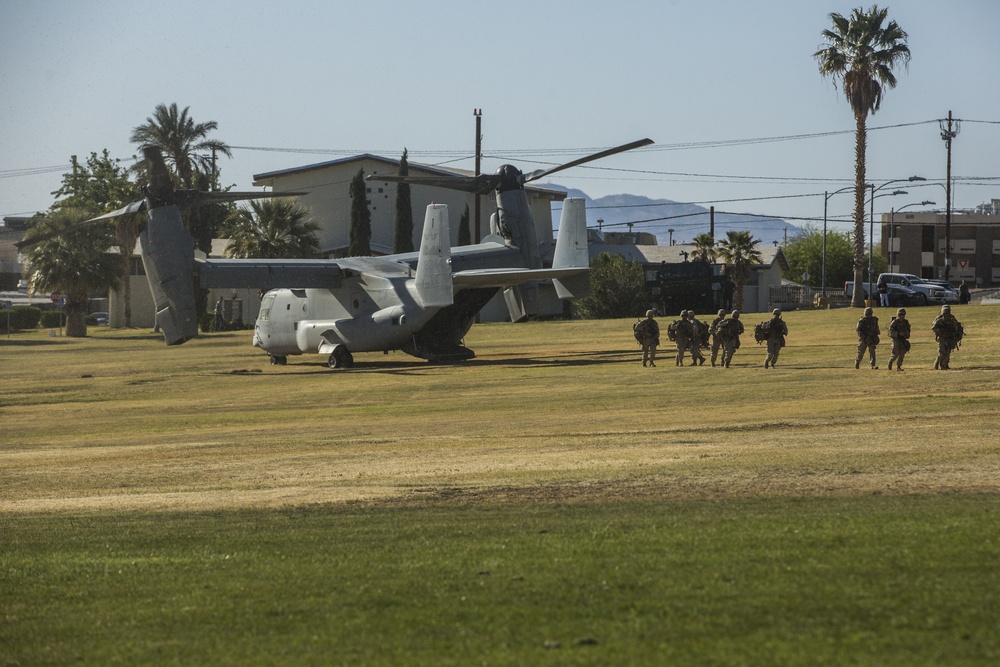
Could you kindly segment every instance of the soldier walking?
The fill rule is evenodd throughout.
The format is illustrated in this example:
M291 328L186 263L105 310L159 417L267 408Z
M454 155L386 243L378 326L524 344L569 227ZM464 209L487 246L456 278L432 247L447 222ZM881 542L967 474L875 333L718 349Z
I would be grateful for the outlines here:
M855 369L859 369L861 362L867 350L870 355L870 365L872 369L877 369L876 354L876 348L880 341L880 329L878 320L871 307L866 307L864 311L864 315L858 322L856 326L856 332L858 336L858 349L855 366Z
M692 365L703 365L705 362L705 358L700 349L708 344L708 334L709 326L697 319L694 310L687 311L689 325L691 330L690 343L690 347L692 358Z
M911 327L909 321L905 318L906 312L904 308L898 308L896 316L893 317L889 326L889 334L893 342L891 357L888 364L888 369L892 370L895 361L897 371L902 371L903 360L910 347L909 339Z
M684 354L690 345L692 329L688 320L688 311L682 310L680 314L680 319L674 321L668 327L668 338L675 343L677 351L675 358L675 366L683 366L683 362Z
M727 311L723 309L719 309L717 317L710 326L709 331L711 338L711 365L715 367L718 354L722 345L722 338L719 333L719 325L726 319Z
M781 349L785 344L785 337L788 333L787 325L782 319L780 309L775 308L772 312L772 319L767 322L766 338L767 348L767 355L764 366L766 368L775 368Z
M641 346L642 350L642 363L643 367L655 367L655 362L656 350L659 344L659 329L658 324L654 318L655 310L648 310L646 313L646 319L638 321L633 327L634 336Z
M730 319L721 321L719 328L718 337L721 338L722 350L722 363L724 367L728 368L736 349L740 347L740 341L739 337L744 333L744 327L742 323L739 319L740 314L738 310L734 310Z
M950 370L950 358L952 351L958 347L964 335L964 329L960 322L952 315L950 306L944 305L941 309L940 315L934 320L932 327L938 346L938 356L935 362L934 370Z

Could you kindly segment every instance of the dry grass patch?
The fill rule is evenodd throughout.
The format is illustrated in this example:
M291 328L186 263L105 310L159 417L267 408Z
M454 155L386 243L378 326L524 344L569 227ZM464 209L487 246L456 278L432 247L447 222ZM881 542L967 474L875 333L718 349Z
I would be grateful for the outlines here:
M997 313L989 306L955 308L969 333L949 372L931 371L935 351L929 329L936 309L911 309L915 342L903 373L853 369L855 310L788 312L789 343L776 370L762 369L763 351L748 334L732 368L674 367L665 350L657 369L642 369L628 320L476 325L466 340L478 357L465 364L436 366L400 354L358 354L356 369L331 372L318 357L291 358L288 367L272 367L242 332L214 334L169 349L153 334L96 330L91 338L75 340L22 333L0 342L0 430L0 512L290 507L330 502L495 499L889 494L1000 491L1000 441ZM890 345L881 345L883 369ZM744 316L749 330L757 318Z

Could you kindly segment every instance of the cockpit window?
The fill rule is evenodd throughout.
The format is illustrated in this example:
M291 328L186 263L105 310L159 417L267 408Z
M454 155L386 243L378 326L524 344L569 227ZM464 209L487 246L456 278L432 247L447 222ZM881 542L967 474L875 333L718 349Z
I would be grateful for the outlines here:
M269 318L269 314L275 298L275 295L271 294L266 294L262 299L258 318L263 321L267 321Z

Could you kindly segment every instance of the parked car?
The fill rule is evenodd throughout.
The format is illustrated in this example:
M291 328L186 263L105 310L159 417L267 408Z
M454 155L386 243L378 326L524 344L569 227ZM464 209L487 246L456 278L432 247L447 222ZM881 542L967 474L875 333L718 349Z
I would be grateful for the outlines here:
M93 315L96 321L97 325L105 325L109 324L109 312L94 312Z
M887 283L887 289L889 306L895 307L919 305L926 305L926 299L924 295L901 285ZM844 287L844 292L846 297L851 298L853 295L853 281L846 281ZM869 296L869 283L863 283L863 293L865 299L877 298L877 294L874 296ZM873 294L875 291L875 284L870 284Z
M940 286L949 291L951 291L957 294L959 293L959 288L955 286L949 281L941 279L923 279L928 283Z
M913 274L884 273L879 275L879 281L884 280L887 285L900 285L916 292L924 297L924 303L949 304L959 302L958 292L949 290L938 284L932 283Z

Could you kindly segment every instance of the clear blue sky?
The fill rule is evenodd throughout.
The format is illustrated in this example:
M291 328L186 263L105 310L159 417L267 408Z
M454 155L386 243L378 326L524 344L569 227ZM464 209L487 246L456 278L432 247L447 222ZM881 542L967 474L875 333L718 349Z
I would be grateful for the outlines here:
M819 75L814 57L831 10L846 14L861 3L809 0L506 1L256 2L0 0L0 215L21 215L48 208L71 156L107 150L129 162L137 150L127 139L161 102L187 106L196 122L215 120L220 127L213 136L239 148L219 163L224 183L250 190L253 174L314 163L362 151L397 157L408 147L413 161L473 168L475 107L483 110L484 153L532 169L647 136L658 145L557 174L552 180L595 196L628 193L717 206L717 210L822 219L824 195L852 183L854 154L853 115L840 90ZM994 0L898 0L889 4L890 14L908 33L913 59L870 122L868 178L877 183L919 175L942 184L947 156L936 121L951 112L964 121L953 145L954 207L970 208L1000 195L1000 38L1000 4ZM876 214L926 199L944 206L944 187L933 184L876 201ZM834 228L848 229L852 195L845 193L829 199ZM755 143L751 139L825 135ZM501 161L490 158L483 167L491 172Z

